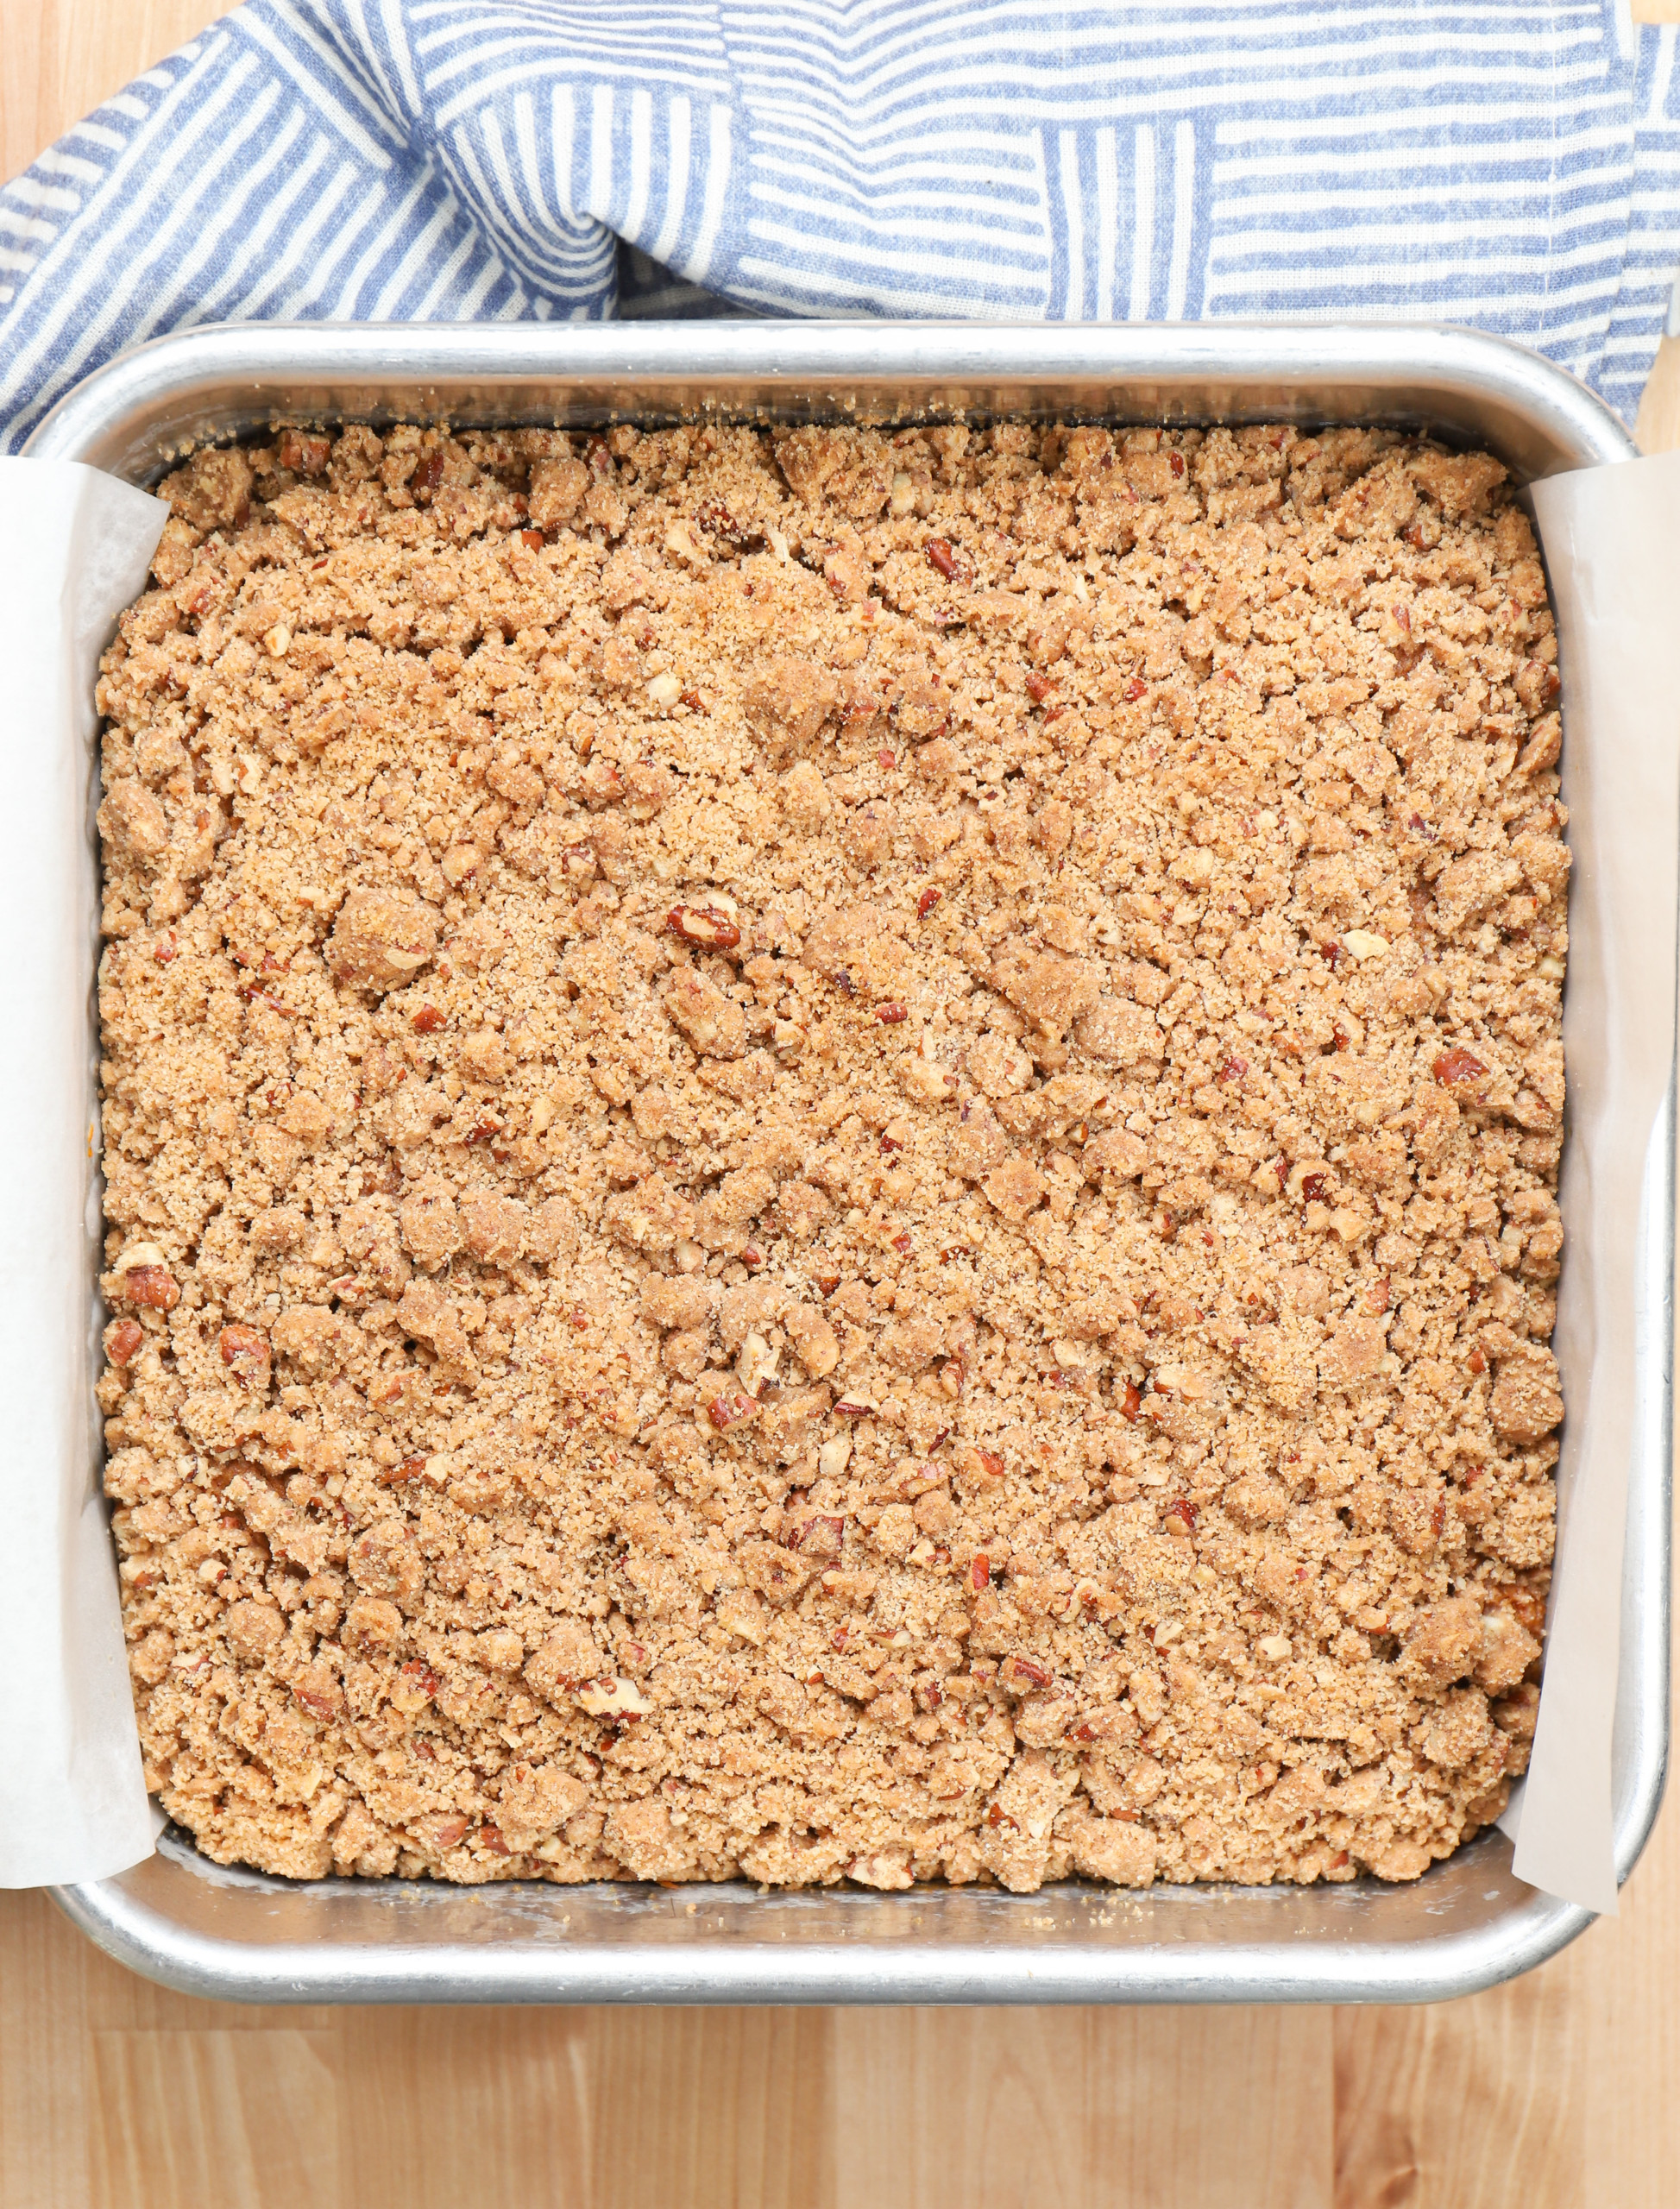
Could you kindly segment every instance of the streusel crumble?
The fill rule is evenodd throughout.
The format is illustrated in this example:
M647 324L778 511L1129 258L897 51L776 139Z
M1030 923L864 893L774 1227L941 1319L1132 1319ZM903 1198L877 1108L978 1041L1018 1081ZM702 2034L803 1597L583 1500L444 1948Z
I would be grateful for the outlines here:
M1564 897L1554 632L1534 542L1497 462L1363 430L1115 431L1006 424L987 429L278 433L179 471L154 579L104 663L108 1473L148 1780L210 1855L285 1872L833 1882L1410 1879L1497 1813L1527 1753L1552 1534Z

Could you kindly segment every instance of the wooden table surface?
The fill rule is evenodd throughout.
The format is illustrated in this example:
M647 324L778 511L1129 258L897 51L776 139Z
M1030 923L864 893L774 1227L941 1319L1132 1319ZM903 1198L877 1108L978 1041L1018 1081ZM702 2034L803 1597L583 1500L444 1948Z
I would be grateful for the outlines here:
M38 1894L0 1894L0 2209L1676 2209L1680 2174L1680 1809L1669 1808L1622 1898L1622 1910L1543 1969L1485 1996L1427 2008L938 2011L260 2010L210 2004L156 1990L102 1957ZM66 126L219 12L210 0L0 0L0 177L14 173ZM1666 346L1640 422L1647 450L1680 445L1680 347ZM1680 0L1635 0L1637 17L1680 19Z

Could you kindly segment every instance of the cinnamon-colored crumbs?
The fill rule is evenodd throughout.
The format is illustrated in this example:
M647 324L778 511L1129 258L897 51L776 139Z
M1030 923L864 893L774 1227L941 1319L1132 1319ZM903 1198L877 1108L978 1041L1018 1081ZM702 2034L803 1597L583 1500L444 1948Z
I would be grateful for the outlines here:
M198 457L162 486L174 517L104 671L109 1486L148 1780L210 1855L285 1872L833 1882L1410 1879L1497 1813L1526 1758L1552 1536L1564 892L1553 627L1531 532L1496 462L1365 431L1114 431L1003 425L989 430L310 434Z

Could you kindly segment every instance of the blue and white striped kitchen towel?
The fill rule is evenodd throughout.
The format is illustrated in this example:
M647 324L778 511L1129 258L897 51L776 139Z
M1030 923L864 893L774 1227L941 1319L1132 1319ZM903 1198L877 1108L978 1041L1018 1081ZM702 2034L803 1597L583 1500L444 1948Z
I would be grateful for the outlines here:
M453 320L591 318L697 305L689 285L760 313L1137 320L1246 316L1452 319L1514 336L1576 372L1631 419L1662 330L1680 249L1680 98L1674 29L1635 31L1623 0L1122 0L1060 7L1039 0L251 0L79 123L0 194L0 450L16 450L51 404L98 362L161 331L223 318Z

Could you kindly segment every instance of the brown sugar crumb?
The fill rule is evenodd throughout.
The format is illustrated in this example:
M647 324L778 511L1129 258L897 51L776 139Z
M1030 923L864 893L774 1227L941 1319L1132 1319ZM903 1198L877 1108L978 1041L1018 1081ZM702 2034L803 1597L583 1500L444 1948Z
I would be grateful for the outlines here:
M1158 431L1000 425L991 429L312 433L197 458L163 486L174 516L103 670L108 1477L149 1783L211 1855L286 1873L836 1882L1411 1879L1498 1813L1526 1757L1552 1539L1564 884L1554 631L1532 537L1496 463L1365 430Z

